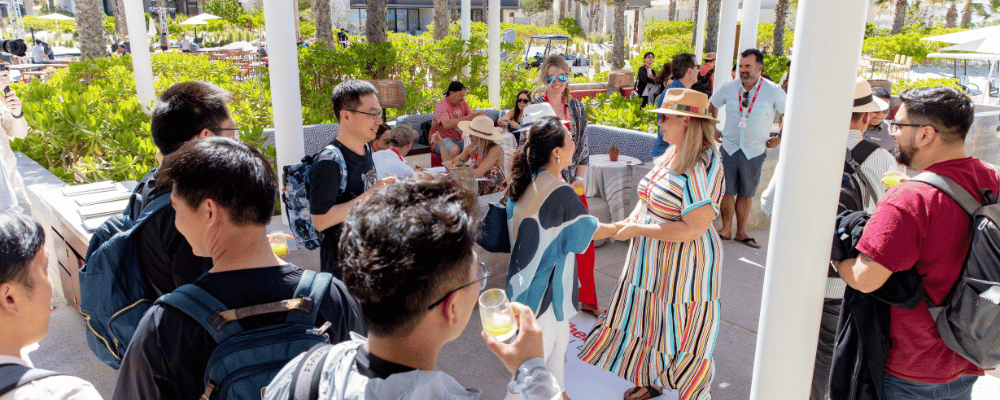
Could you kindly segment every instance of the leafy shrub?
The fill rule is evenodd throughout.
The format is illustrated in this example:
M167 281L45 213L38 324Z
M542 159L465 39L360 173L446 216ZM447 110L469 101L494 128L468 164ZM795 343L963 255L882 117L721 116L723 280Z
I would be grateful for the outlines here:
M928 87L950 87L960 91L962 90L954 79L950 78L934 78L930 79L913 80L909 79L900 79L893 83L892 88L892 94L897 95L903 91L911 88Z
M694 25L692 21L678 21L672 22L664 20L658 21L651 20L647 20L643 31L645 40L648 41L656 41L665 40L673 37L686 35L689 42L694 29Z
M655 130L655 114L647 112L641 105L643 100L639 97L631 99L618 95L609 95L605 93L598 93L595 98L584 101L587 113L588 124L599 124L649 132Z
M787 63L789 62L789 58L785 56L764 55L763 72L765 73L775 81L773 82L778 82L781 77L787 70Z
M578 25L576 20L570 17L566 17L559 21L559 27L565 30L570 36L583 37L584 33L583 29Z
M26 32L32 29L36 31L41 31L56 32L58 27L58 32L65 33L71 33L76 31L76 21L43 19L35 16L26 15L21 18Z
M767 45L774 49L774 23L760 23L758 26L758 30L757 41L760 46ZM786 23L783 38L783 45L786 53L790 48L791 50L794 40L794 27Z
M904 27L904 33L890 36L875 36L866 38L863 43L863 52L877 58L892 60L897 54L912 57L914 63L923 63L928 54L934 52L943 47L951 45L949 43L920 40L925 37L960 31L963 29L951 29L935 28L929 29L921 27Z
M156 165L156 147L150 138L150 117L144 113L136 95L130 55L120 57L101 58L72 64L45 82L27 84L15 83L13 87L22 99L25 118L34 131L25 139L15 139L10 146L16 151L21 151L65 181L72 183L83 183L104 180L138 180ZM232 92L234 100L229 107L236 123L243 131L243 140L255 145L273 159L273 148L264 148L259 139L264 127L271 125L270 96L267 85L255 80L235 83L236 68L229 62L210 62L207 57L178 53L161 53L152 56L156 92L160 93L174 83L193 80L205 80Z

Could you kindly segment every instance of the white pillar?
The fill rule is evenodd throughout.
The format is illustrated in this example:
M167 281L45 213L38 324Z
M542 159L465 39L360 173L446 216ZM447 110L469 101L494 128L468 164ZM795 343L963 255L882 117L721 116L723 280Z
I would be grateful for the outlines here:
M703 58L703 54L705 38L705 34L708 10L707 9L707 0L699 0L698 16L695 31L696 42L695 49L696 62L700 63Z
M804 0L799 3L796 28L796 42L787 101L784 131L788 136L784 138L774 180L778 178L776 190L775 212L771 227L750 399L806 399L810 390L826 275L843 165L844 151L846 147L854 87L864 31L864 9L868 0Z
M742 51L749 48L756 48L758 26L760 11L760 0L743 0L743 13L742 17L740 38L738 51Z
M488 36L489 44L488 62L489 68L488 73L489 101L495 109L501 109L500 89L501 87L500 61L501 43L501 0L489 0Z
M716 72L714 75L714 83L713 92L718 91L721 85L733 79L730 74L732 66L735 42L736 38L736 25L739 0L722 0L720 7L720 19L718 33L716 68ZM724 116L725 112L720 112L719 115Z
M468 41L471 36L471 0L461 0L461 39Z
M149 38L145 21L142 1L123 1L128 33L131 43L135 44L132 48L132 59L137 96L142 107L148 114L151 110L151 105L156 96L154 87L149 46Z
M294 8L289 6L287 0L264 0L263 4L269 62L269 75L271 90L276 156L279 174L283 173L283 166L297 164L304 156L304 144L302 122L302 112L295 31L295 19ZM285 220L284 204L282 202L282 219Z

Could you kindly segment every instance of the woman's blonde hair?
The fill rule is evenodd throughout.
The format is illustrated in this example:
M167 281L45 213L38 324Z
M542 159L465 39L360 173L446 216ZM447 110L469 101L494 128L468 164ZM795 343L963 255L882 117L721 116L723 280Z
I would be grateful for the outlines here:
M539 91L543 93L547 90L548 84L544 81L548 75L549 68L554 66L562 70L571 78L572 76L572 72L571 68L565 59L560 55L549 55L539 67L539 75L536 82L542 89ZM564 103L569 101L570 98L569 81L567 80L562 99Z
M706 119L693 117L690 117L690 122L686 129L684 144L678 145L673 145L662 155L653 161L658 165L663 163L676 155L676 157L670 166L671 172L678 174L688 173L692 170L699 160L702 152L710 147L715 147L713 123ZM683 118L683 116L673 116L676 118Z

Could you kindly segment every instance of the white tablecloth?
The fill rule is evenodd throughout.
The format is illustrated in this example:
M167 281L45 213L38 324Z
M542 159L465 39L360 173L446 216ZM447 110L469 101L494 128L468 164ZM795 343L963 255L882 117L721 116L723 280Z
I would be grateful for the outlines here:
M638 198L633 173L634 167L641 164L641 160L621 154L616 162L610 161L608 154L596 154L590 156L585 182L586 186L585 196L590 197L598 197L603 199L608 203L612 221L620 221L626 219L635 206Z

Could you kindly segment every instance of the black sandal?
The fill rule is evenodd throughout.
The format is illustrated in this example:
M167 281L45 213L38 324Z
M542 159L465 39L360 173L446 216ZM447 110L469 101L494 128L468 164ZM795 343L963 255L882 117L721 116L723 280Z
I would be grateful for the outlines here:
M663 394L662 388L658 388L654 386L650 386L640 387L636 386L624 392L623 397L624 400L646 400L657 397ZM647 391L638 397L631 397L636 395L641 389Z

